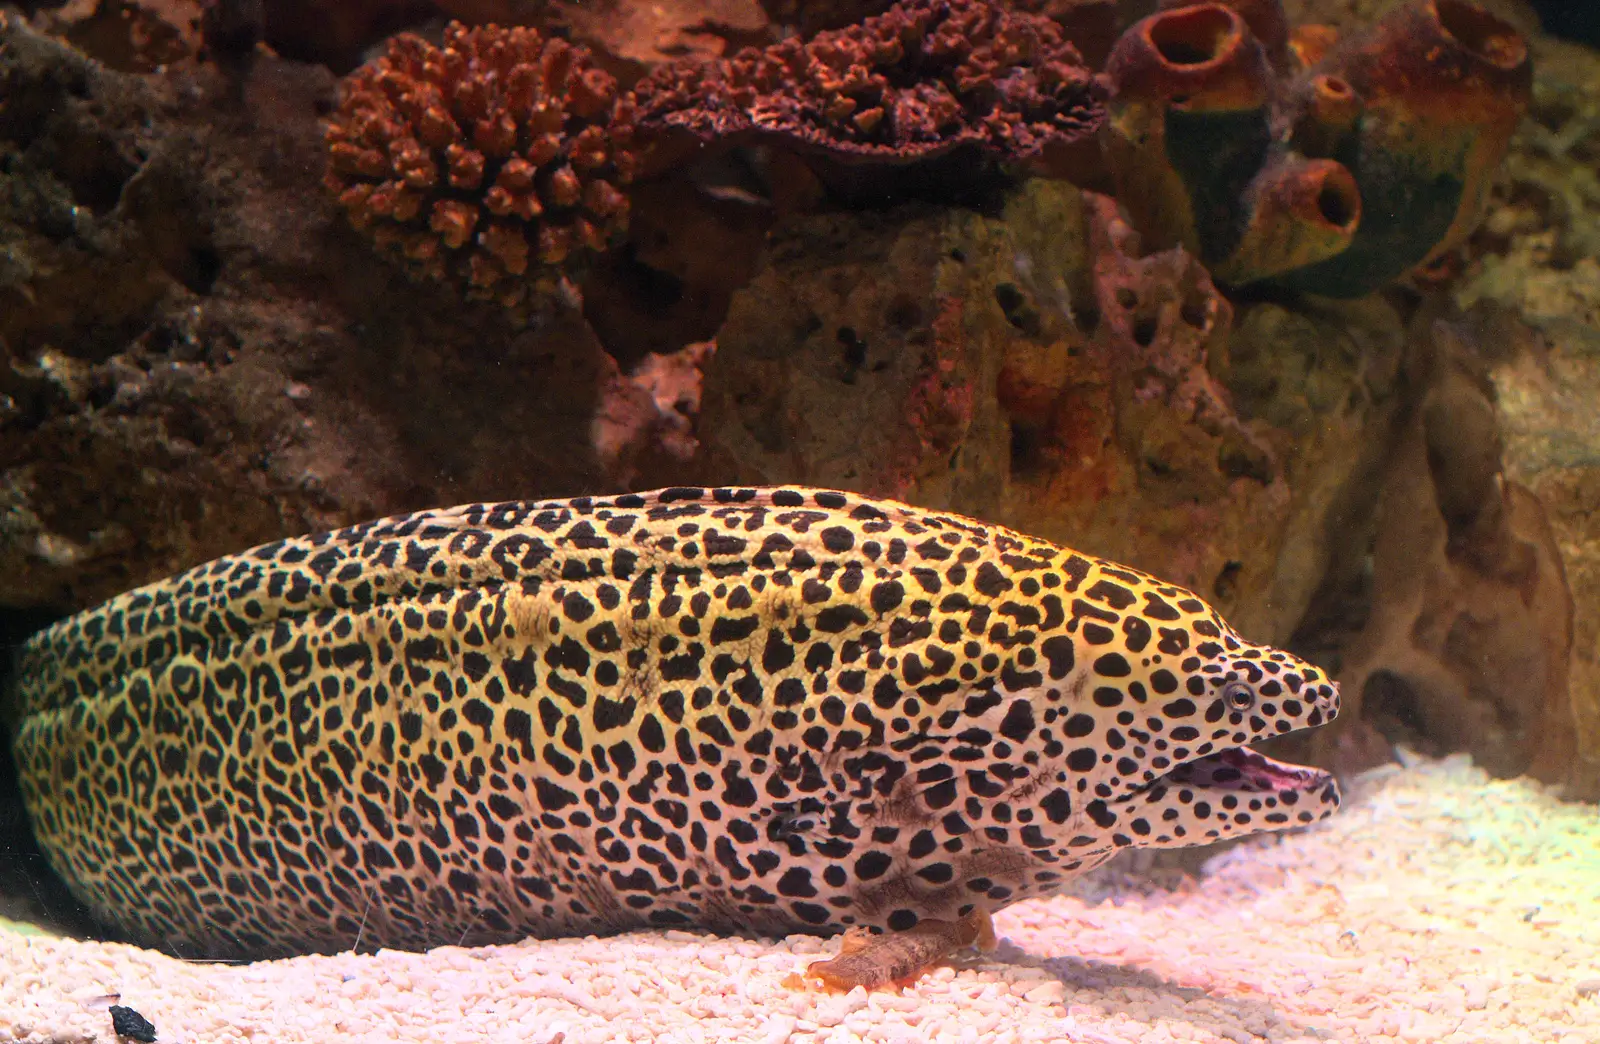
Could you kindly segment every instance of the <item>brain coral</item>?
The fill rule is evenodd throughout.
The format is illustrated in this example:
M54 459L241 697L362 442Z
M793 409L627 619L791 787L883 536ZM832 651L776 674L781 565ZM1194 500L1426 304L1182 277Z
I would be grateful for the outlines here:
M440 48L408 33L393 38L386 54L351 74L327 130L329 165L326 181L357 228L367 231L382 250L402 260L414 274L447 281L472 297L497 299L510 306L553 292L584 256L603 250L626 226L629 202L621 189L634 175L631 105L618 99L616 80L593 65L586 50L560 40L546 40L531 28L467 27L451 24Z

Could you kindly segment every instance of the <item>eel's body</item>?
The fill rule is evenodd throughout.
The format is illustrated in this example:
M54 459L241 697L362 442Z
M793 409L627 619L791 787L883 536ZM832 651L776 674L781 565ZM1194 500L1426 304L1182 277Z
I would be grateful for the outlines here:
M824 490L678 490L606 498L480 505L412 514L244 551L126 594L35 635L18 662L16 759L37 836L66 881L101 915L142 937L191 952L260 956L363 944L411 948L668 925L774 933L949 920L1049 892L1128 845L1182 845L1311 822L1337 807L1338 790L1327 773L1271 762L1243 745L1332 719L1338 691L1319 671L1283 652L1243 641L1194 594L1135 571L967 518Z

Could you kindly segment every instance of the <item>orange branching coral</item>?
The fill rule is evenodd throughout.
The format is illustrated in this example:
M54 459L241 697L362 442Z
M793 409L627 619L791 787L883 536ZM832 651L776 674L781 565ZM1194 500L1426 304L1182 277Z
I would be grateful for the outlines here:
M329 169L325 180L357 228L368 231L381 249L403 260L414 273L456 284L472 297L499 299L510 307L552 292L585 256L604 250L626 227L629 205L622 189L634 173L632 106L619 98L615 79L593 65L587 51L564 41L543 39L534 29L450 25L439 48L409 33L395 37L386 55L353 72L327 130Z

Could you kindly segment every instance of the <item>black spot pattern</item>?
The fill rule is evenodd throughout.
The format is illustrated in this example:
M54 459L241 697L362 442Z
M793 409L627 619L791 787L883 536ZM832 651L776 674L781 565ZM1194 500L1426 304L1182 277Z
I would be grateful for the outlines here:
M390 518L229 555L61 622L26 643L17 671L17 767L39 839L78 893L106 920L185 954L260 957L362 945L413 948L668 925L779 933L954 918L979 895L992 908L1050 892L1126 845L1179 845L1312 822L1337 807L1338 791L1325 774L1272 762L1240 746L1332 719L1338 692L1321 673L1280 651L1245 643L1197 596L1136 572L975 520L832 491L682 488L607 498L472 505ZM1258 685L1254 710L1231 718L1219 688L1228 677Z

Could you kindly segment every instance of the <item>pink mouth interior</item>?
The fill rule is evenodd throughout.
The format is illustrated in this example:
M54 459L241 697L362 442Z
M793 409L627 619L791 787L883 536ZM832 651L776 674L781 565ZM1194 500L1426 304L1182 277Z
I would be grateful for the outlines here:
M1325 770L1278 761L1247 747L1236 747L1226 749L1179 766L1161 778L1167 784L1189 784L1209 790L1260 793L1313 792L1332 782L1333 776Z

